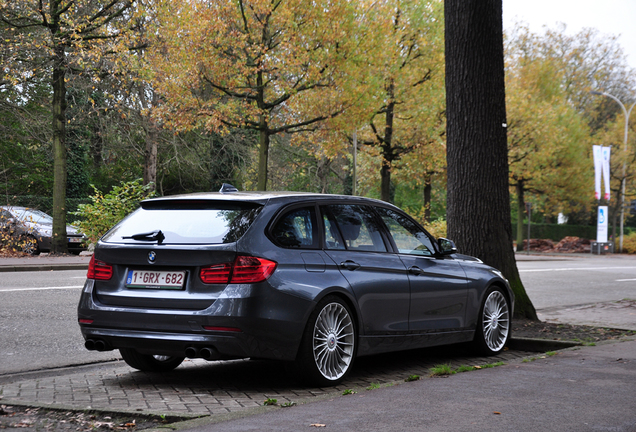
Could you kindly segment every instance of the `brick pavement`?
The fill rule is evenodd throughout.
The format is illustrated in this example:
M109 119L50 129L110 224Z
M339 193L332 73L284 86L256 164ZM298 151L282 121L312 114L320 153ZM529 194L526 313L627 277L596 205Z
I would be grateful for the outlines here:
M120 362L45 372L5 378L0 383L2 403L62 408L68 410L89 410L161 415L186 418L241 412L262 406L265 399L276 399L279 404L304 402L342 393L346 389L363 390L373 384L388 385L399 382L412 375L428 376L430 367L446 363L453 367L483 365L501 361L508 363L533 355L528 351L509 350L495 357L474 357L465 347L451 346L358 358L351 375L342 385L329 388L309 388L295 382L286 372L283 364L271 361L244 360L207 362L203 360L186 360L183 365L171 372L162 374L139 372Z

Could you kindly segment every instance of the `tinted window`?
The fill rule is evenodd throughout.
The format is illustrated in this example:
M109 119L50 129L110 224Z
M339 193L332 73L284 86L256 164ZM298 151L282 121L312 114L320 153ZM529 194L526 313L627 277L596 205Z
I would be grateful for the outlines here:
M371 208L367 206L353 205L329 205L324 207L324 212L327 216L327 220L325 230L327 247L330 249L340 249L344 248L352 250L383 252L387 251L386 246L382 238L379 226ZM337 227L337 232L334 231L334 226Z
M432 241L424 231L422 230L407 217L399 213L389 209L381 208L376 208L378 212L387 226L399 252L405 254L430 256L434 255L435 251Z
M312 206L292 210L282 216L276 223L271 232L274 241L283 247L308 249L309 248L318 249L318 237L316 234L316 223L314 207Z
M239 202L232 208L224 203L219 205L220 209L209 204L198 208L186 208L189 206L176 206L176 208L169 208L169 203L165 202L159 207L148 206L137 210L118 224L101 239L105 242L142 244L145 242L123 238L160 229L165 237L164 244L208 244L231 243L239 240L251 225L260 211L260 206L256 207L249 205L241 206Z

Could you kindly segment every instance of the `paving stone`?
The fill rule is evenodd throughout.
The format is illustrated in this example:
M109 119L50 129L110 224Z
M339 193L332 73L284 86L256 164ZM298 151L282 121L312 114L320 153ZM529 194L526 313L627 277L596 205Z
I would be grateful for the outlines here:
M200 360L189 360L174 371L162 374L140 372L119 363L112 365L102 365L95 369L65 371L66 375L28 379L0 385L4 404L12 401L30 404L54 404L77 410L87 408L116 411L128 411L134 410L178 414L213 415L239 411L261 406L266 399L277 399L277 404L307 400L327 394L340 394L347 389L358 389L362 391L374 384L384 384L401 381L412 375L428 376L430 368L440 364L448 364L455 368L464 365L476 366L499 362L513 362L532 354L519 351L507 351L498 356L488 358L473 356L459 348L440 348L358 358L349 378L339 386L324 388L311 388L300 385L291 377L285 374L284 367L275 362L246 360L215 362Z

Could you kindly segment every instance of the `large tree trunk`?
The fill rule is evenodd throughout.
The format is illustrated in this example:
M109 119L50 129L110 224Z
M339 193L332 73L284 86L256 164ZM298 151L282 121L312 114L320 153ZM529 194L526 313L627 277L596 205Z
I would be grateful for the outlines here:
M67 154L65 140L66 126L66 91L65 82L66 62L64 48L58 45L55 50L52 78L53 95L52 106L53 149L54 163L53 208L53 231L51 253L68 253L66 226L66 194L67 172Z
M508 182L508 172L502 19L502 0L445 0L445 31L447 122L447 166L448 178L447 213L448 235L455 240L460 251L479 257L486 263L501 270L509 280L516 297L515 314L537 320L536 312L520 280L513 249Z

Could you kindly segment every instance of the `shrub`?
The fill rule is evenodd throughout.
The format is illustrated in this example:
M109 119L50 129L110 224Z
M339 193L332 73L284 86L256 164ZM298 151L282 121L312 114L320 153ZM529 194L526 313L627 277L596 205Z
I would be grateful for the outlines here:
M628 235L623 237L623 252L626 253L632 254L636 254L636 232L632 233Z
M137 209L139 202L156 194L151 190L152 185L142 185L141 178L130 182L121 182L120 186L116 186L108 193L104 195L93 185L90 186L94 189L95 194L89 197L92 202L88 204L80 204L76 212L70 213L76 216L80 216L80 220L75 221L73 224L79 228L88 238L91 243L95 243L113 226L133 211Z

